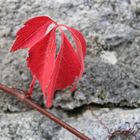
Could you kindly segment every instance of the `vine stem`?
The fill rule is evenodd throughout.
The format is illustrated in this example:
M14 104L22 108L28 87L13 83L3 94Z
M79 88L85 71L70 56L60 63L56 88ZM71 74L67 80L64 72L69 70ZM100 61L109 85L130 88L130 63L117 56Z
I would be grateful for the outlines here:
M1 90L9 94L14 96L19 100L25 103L29 106L33 108L34 109L35 109L42 114L49 118L53 121L55 122L67 130L72 133L76 136L80 138L82 140L91 140L91 139L82 133L80 132L79 131L68 124L64 122L55 116L51 113L41 107L35 103L30 99L26 97L26 93L22 91L25 94L20 94L22 93L18 91L13 88L7 87L7 86L0 83L0 90Z

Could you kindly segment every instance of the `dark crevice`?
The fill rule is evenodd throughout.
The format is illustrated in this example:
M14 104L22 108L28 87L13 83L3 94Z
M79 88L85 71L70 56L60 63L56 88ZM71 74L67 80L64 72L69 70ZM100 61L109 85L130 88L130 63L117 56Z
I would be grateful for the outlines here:
M127 106L122 106L118 104L111 103L107 103L103 105L95 103L91 103L89 104L85 104L79 107L77 107L71 110L64 110L65 113L70 117L76 116L75 117L84 113L85 111L90 110L96 110L105 108L109 108L110 110L118 108L126 110L131 109L135 109L138 107L133 107L129 106L125 105Z

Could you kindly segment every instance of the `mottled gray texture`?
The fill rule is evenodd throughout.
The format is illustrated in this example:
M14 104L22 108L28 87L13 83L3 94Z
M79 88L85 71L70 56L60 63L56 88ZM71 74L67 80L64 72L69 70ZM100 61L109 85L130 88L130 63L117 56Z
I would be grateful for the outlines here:
M98 140L107 140L109 136L111 136L108 131L109 128L110 133L118 129L121 130L127 130L134 127L133 131L137 131L140 127L140 124L136 125L136 124L140 119L140 109L130 110L126 110L116 109L112 110L105 108L101 109L97 108L92 108L94 109L88 109L84 110L84 113L79 113L81 114L76 113L74 117L68 117L63 111L63 117L60 118L64 120L88 136L92 139L96 138ZM69 140L79 140L75 136L63 129L58 126L52 122L47 118L44 117L38 113L33 111L29 111L31 112L27 112L16 114L0 114L0 136L1 140L10 140L14 139L19 140ZM133 136L131 135L128 136L123 139L119 139L119 137L123 137L118 135L118 137L114 140L135 140ZM99 120L103 120L101 121L106 125L104 126L102 125ZM137 139L139 140L140 136L138 132L137 135ZM107 128L104 127L106 126Z
M110 110L106 108L99 110L101 109L97 109L97 111L94 107L93 110L88 110L84 112L84 113L77 117L72 117L69 121L70 124L85 134L89 136L92 140L96 139L97 140L108 140L108 138L112 135L108 133L110 132L111 133L118 129L121 131L123 130L127 130L134 127L134 131L135 131L139 130L139 131L136 136L138 140L140 139L140 124L139 123L136 127L136 122L139 122L140 118L140 111L139 109L133 110L124 110L118 109ZM58 134L57 138L53 138L53 140L58 140L56 139L63 140L65 139L70 140L79 140L74 136L73 136L68 132L61 129ZM126 137L121 136L117 135L119 136L113 137L115 138L110 140L135 140L135 137L131 136L133 135ZM104 125L101 124L100 120L102 120L102 122Z
M102 107L128 107L140 107L140 0L60 0L0 0L0 82L10 86L18 88L22 90L27 90L31 81L31 76L29 71L26 67L26 61L27 51L22 50L15 53L10 53L9 50L15 37L17 31L23 24L26 20L34 16L47 15L51 17L59 23L67 24L76 28L83 32L88 44L87 55L85 61L85 72L81 80L75 93L72 93L68 90L57 92L54 102L54 108L62 110L71 110L70 116L67 116L63 111L61 117L67 121L80 129L90 136L96 135L99 140L100 134L103 140L107 134L93 116L90 111L87 111L74 117L75 111L80 110L90 104L93 106L99 105ZM27 139L31 140L42 139L51 139L55 140L60 139L70 138L70 140L76 139L71 135L61 130L54 124L47 120L47 121L37 113L32 112L30 108L16 100L16 99L0 91L1 96L0 101L0 112L2 113L0 116L0 136L3 140L20 139L26 140ZM132 126L136 121L140 120L140 109L124 111L118 109L101 114L101 119L103 119L110 128L114 127L113 129L125 124L125 121L130 121ZM39 104L43 105L42 95L37 82L36 84L33 97ZM97 114L103 112L103 110L97 110ZM21 122L21 116L28 116L23 118L23 122ZM16 113L14 114L3 114L5 113ZM26 131L27 127L31 130ZM134 117L134 120L130 119ZM29 125L33 123L35 125Z
M8 52L4 60L1 65L0 70L1 71L0 76L1 77L0 81L4 84L11 87L19 89L19 90L28 91L29 86L31 81L31 77L28 67L27 69L25 58L27 55L25 51L21 51L23 52L16 52L15 54L9 53ZM29 107L28 107L19 101L14 97L12 97L4 93L3 94L1 90L0 92L1 93L0 104L0 108L1 108L0 112L8 112L6 111L15 112L19 112L27 110L29 110ZM42 104L43 100L42 99L42 94L40 89L38 85L39 84L35 84L35 88L33 96L32 96L38 103Z
M55 133L60 129L59 126L58 126L49 120L49 119L42 116L39 113L31 111L32 112L26 112L18 114L0 114L0 122L1 120L0 127L0 136L1 140L13 140L11 139L20 140L51 140L53 136L57 135Z

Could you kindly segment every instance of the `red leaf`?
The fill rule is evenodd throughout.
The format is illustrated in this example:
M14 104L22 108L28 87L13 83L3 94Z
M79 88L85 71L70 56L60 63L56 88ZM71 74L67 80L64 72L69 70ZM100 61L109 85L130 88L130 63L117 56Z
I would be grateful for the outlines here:
M38 42L45 34L49 25L53 23L57 24L54 21L48 17L44 16L40 17L36 17L29 20L24 24L24 27L23 27L18 31L16 35L16 39L12 47L11 51L15 51L19 49L28 48L30 48Z
M80 57L81 56L83 55L84 58L86 54L86 42L83 35L81 34L83 33L81 33L77 30L73 28L69 27L65 25L64 25L71 33L76 43L77 50L77 54L78 52ZM81 47L82 51L81 53L80 49Z
M66 27L71 33L74 40L76 44L77 53L81 64L81 71L79 77L78 76L77 80L78 82L81 77L83 73L84 69L84 58L86 54L86 42L83 35L77 30L73 28L69 27L65 25L63 26ZM76 86L76 83L71 90L71 91L75 90Z
M32 47L29 51L29 57L27 59L28 67L30 68L32 75L35 75L39 82L41 86L43 93L47 92L46 91L46 88L51 79L50 78L52 74L55 62L55 55L56 51L55 40L55 29L53 29L41 40Z
M61 90L67 87L73 85L75 88L75 81L77 82L81 77L83 73L84 69L84 59L86 52L86 43L84 38L82 34L78 31L65 25L59 25L51 19L48 17L38 17L30 20L25 23L25 26L18 31L16 40L12 48L12 51L15 51L19 49L25 48L29 48L29 55L27 59L27 64L32 74L33 78L32 82L31 83L29 92L30 91L31 93L34 86L35 80L38 80L44 95L44 100L46 101L46 105L48 108L52 106L52 102L54 97L54 94L56 90ZM61 44L58 54L56 54L56 33L55 33L57 28L59 28L61 32L62 41ZM63 26L68 29L72 36L74 40L76 45L76 49L74 49L61 27ZM51 31L50 31L46 34L47 29L50 24L51 24L54 23L55 25Z
M46 103L47 107L51 107L54 94L55 90L60 90L68 86L72 85L76 78L77 77L80 75L81 65L77 55L76 54L72 46L63 32L62 33L62 43L61 48L56 59L55 67L53 72L52 79L48 87L47 92L47 101Z

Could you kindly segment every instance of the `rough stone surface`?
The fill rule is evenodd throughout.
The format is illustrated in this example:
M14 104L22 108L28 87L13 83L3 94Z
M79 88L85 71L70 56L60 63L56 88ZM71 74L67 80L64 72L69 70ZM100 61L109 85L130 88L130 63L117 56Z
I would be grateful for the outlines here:
M131 135L128 135L126 138L124 135L120 135L114 136L110 135L117 130L123 131L127 131L128 129L132 128L133 131L138 131L136 135L137 139L139 140L140 138L140 124L136 124L136 122L139 122L140 118L140 111L139 109L133 110L123 110L119 109L109 110L108 108L100 109L102 110L93 108L93 110L86 110L84 113L77 117L74 117L70 118L69 123L76 128L85 134L89 136L92 140L96 139L97 140L106 140L110 137L112 136L111 140L135 140L135 137ZM61 140L65 139L70 140L79 140L74 136L70 136L72 135L68 132L61 129L59 132L58 136L52 140L57 140L57 139Z
M6 85L12 87L19 89L19 90L28 91L29 86L31 81L31 76L29 70L30 69L27 69L25 58L27 55L25 51L21 51L23 52L18 52L13 55L12 53L7 53L7 54L1 65L0 70L1 68L0 78L1 76L0 82L1 82ZM0 99L0 108L1 108L0 112L8 112L6 111L15 112L19 112L29 110L29 107L28 107L13 97L10 96L4 93L1 92L3 91L0 91L1 95L2 95ZM42 103L42 95L39 87L36 83L34 92L33 97L38 103Z
M39 113L31 111L32 112L27 112L16 114L0 114L0 122L1 120L0 127L0 136L1 140L10 140L14 139L19 140L51 140L54 135L55 137L55 133L59 130L60 127L55 124L48 119L43 117Z
M15 53L10 53L9 50L15 37L16 32L23 24L26 20L34 16L47 15L51 17L59 23L67 24L76 28L83 32L88 44L87 55L85 61L85 72L79 84L77 89L74 93L70 93L69 90L61 91L57 92L54 102L54 108L58 109L62 111L62 115L61 117L90 136L97 136L97 140L101 136L102 140L107 136L107 132L103 130L102 126L97 121L92 114L92 110L82 112L86 112L75 117L75 112L79 111L80 109L89 105L96 106L105 107L139 108L140 104L140 25L140 0L60 0L0 0L0 82L12 87L18 88L22 90L27 90L31 81L31 76L28 69L26 67L26 61L27 51L22 50ZM40 116L25 105L14 98L0 91L1 96L0 101L0 137L4 140L21 139L25 140L48 139L53 140L69 138L71 140L75 140L75 138L54 124ZM135 122L140 121L140 109L123 111L119 109L116 109L112 111L108 111L110 109L104 109L108 112L103 114L101 117L109 127L114 129L125 125L125 121L130 121L132 127ZM37 82L36 84L33 97L35 101L42 105L43 104L42 95ZM97 115L105 111L103 110L96 109ZM21 123L21 117L21 116L27 115ZM64 112L71 111L70 116ZM127 139L120 136L120 140ZM58 115L58 111L53 111ZM28 127L30 131L26 131ZM90 128L87 130L87 125ZM119 139L114 137L114 140ZM93 134L91 131L94 129ZM50 126L46 128L47 125Z
M140 109L129 110L115 109L111 110L107 108L100 109L98 108L91 108L89 109L84 109L84 113L80 113L80 114L77 113L71 117L67 118L69 117L63 112L63 117L60 117L64 120L88 136L93 140L95 139L100 140L107 140L112 135L108 133L112 133L116 130L125 131L129 130L130 128L135 132L137 131L136 135L137 139L138 140L140 139L140 124L136 123L139 122L140 118ZM75 136L65 130L49 120L38 113L33 111L29 111L31 112L27 112L16 114L18 113L10 114L0 114L0 136L2 140L10 140L14 139L19 140L64 140L79 140ZM122 134L115 136L114 134L113 140L135 140L135 137L131 134L127 136L121 135ZM102 120L103 126L100 121L100 120ZM69 115L71 114L70 112Z

